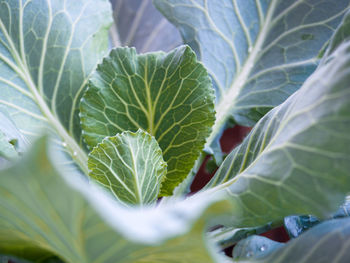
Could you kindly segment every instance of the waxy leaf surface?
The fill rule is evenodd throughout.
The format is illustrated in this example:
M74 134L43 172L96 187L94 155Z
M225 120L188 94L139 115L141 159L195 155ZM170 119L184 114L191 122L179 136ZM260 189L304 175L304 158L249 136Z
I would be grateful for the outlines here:
M137 55L134 48L119 48L112 50L110 54L97 68L91 79L88 89L84 95L81 104L81 116L84 138L90 147L94 146L107 136L113 136L117 133L129 130L135 132L140 128L154 136L162 150L164 159L168 166L168 171L161 188L161 195L171 195L174 188L188 175L205 144L205 140L210 133L210 128L214 122L214 97L210 79L203 65L197 61L194 52L187 46L182 46L168 53L159 52Z
M302 263L311 262L326 263L330 262L335 263L348 263L350 256L350 243L348 242L350 235L350 218L344 219L336 219L324 222L314 227L286 244L279 243L257 236L252 237L248 242L244 240L238 243L238 248L234 256L234 262L247 263L293 263L298 262Z
M154 0L155 5L171 22L179 28L185 42L193 48L210 73L216 88L217 101L216 106L217 115L213 131L208 140L208 151L214 152L218 150L217 140L229 119L233 118L239 124L249 126L253 124L258 120L270 109L280 104L301 86L308 76L315 70L320 51L324 49L328 41L350 4L350 0L323 0L319 1L309 0L207 0L200 1L191 0Z
M55 134L59 136L58 140L63 140L67 148L60 146L61 150L69 152L83 167L86 162L86 157L80 147L82 143L78 112L80 99L90 74L106 50L108 42L108 27L112 21L111 16L110 5L107 0L79 0L75 1L43 0L30 1L26 0L0 0L0 110L7 113L20 131L24 135L31 141L43 132Z
M254 128L242 144L229 154L208 186L215 186L224 182L230 195L241 204L242 214L237 214L235 222L240 221L244 226L248 225L265 224L291 214L312 214L322 219L329 216L343 203L350 186L349 174L350 166L350 139L348 135L350 124L350 42L345 41L333 52L324 57L318 68L299 90L285 102L268 113ZM341 31L349 27L350 23L343 23L336 35ZM348 20L347 16L344 21Z
M222 201L222 195L201 195L156 208L145 207L141 209L123 207L117 202L105 194L102 189L97 188L83 180L58 174L52 162L47 157L46 144L44 139L40 139L27 154L12 167L5 170L0 170L0 207L1 211L0 222L0 250L5 254L15 255L34 261L40 258L46 258L53 254L60 257L65 263L91 263L96 262L111 263L150 262L154 263L169 262L186 262L190 263L219 262L220 256L217 249L206 237L203 232L208 220L221 215L232 209L230 201Z
M161 182L166 173L166 164L163 159L161 150L155 139L144 131L139 130L135 133L129 132L124 132L115 136L106 138L99 144L95 147L89 155L88 166L90 170L89 175L106 188L111 191L118 200L127 204L144 204L156 202L159 192Z

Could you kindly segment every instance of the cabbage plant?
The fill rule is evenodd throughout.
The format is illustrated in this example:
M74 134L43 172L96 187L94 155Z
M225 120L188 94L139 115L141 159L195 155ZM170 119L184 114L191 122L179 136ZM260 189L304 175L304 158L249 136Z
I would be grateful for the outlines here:
M350 258L350 234L349 203L346 198L350 188L350 0L181 0L74 0L0 0L0 258L2 262L42 262L89 263L142 262L146 263L169 262L348 262ZM252 130L240 145L225 157L219 143L223 130L234 125L253 126ZM212 155L218 168L210 182L199 192L189 195L189 188L206 155ZM279 243L258 235L283 224L292 238L288 243ZM235 244L232 255L222 251Z

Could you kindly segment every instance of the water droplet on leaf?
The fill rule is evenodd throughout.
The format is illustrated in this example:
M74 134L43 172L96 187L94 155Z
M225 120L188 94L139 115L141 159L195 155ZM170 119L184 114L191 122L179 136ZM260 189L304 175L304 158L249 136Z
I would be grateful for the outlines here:
M252 257L253 256L253 252L252 251L248 251L246 255L248 257Z

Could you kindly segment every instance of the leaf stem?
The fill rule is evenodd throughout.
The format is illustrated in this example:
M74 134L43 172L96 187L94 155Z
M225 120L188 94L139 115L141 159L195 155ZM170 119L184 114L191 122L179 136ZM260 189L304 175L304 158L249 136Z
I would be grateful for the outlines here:
M270 22L272 21L273 14L277 5L277 1L273 1L269 8L264 22L260 32L258 36L254 46L248 58L245 62L243 67L240 71L225 95L221 98L215 108L217 113L216 116L216 120L212 128L212 132L207 140L206 147L210 146L216 138L226 123L228 119L232 116L232 112L236 105L236 100L240 92L248 80L255 63L256 59L260 54L270 26Z

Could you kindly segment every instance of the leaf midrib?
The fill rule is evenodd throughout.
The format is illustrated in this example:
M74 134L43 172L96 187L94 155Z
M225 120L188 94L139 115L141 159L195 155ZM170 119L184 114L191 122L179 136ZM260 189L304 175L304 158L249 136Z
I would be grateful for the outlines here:
M65 144L67 144L67 148L71 156L76 162L85 174L88 174L87 160L88 160L86 153L83 150L76 142L59 121L57 117L51 111L42 97L39 93L36 86L33 81L25 62L21 57L18 52L1 19L0 22L0 28L4 35L10 46L10 51L12 56L15 61L16 65L9 61L10 63L6 62L20 77L24 81L34 98L33 99L36 103L40 110L44 116L48 121L55 129ZM24 44L22 40L20 40L20 50L24 49Z
M216 118L214 126L212 128L212 132L207 141L206 147L209 147L216 138L217 135L225 124L230 115L231 111L235 106L235 102L240 92L246 83L254 66L254 62L260 51L264 43L270 24L272 20L272 17L277 5L277 0L272 0L264 20L262 21L263 25L258 35L256 42L244 65L234 81L226 93L222 98L219 103L216 107Z
M257 162L261 160L261 156L265 154L273 151L284 146L288 146L288 142L285 142L281 145L277 147L272 147L272 146L286 126L291 122L291 120L309 111L323 103L328 100L341 97L348 93L350 94L350 90L345 92L342 92L331 95L325 96L319 100L315 103L292 114L283 119L283 121L276 131L274 135L267 144L265 140L267 138L265 137L262 143L264 144L260 150L259 153L251 163L247 166L240 169L236 176L224 183L220 185L214 187L208 190L209 192L213 191L214 192L222 190L227 190L228 192L228 187L236 182L240 178L245 176L244 170L245 172L249 167L253 167ZM275 115L279 114L276 110ZM267 126L270 127L271 123ZM253 138L252 136L250 140L251 140ZM247 152L250 150L248 148Z

